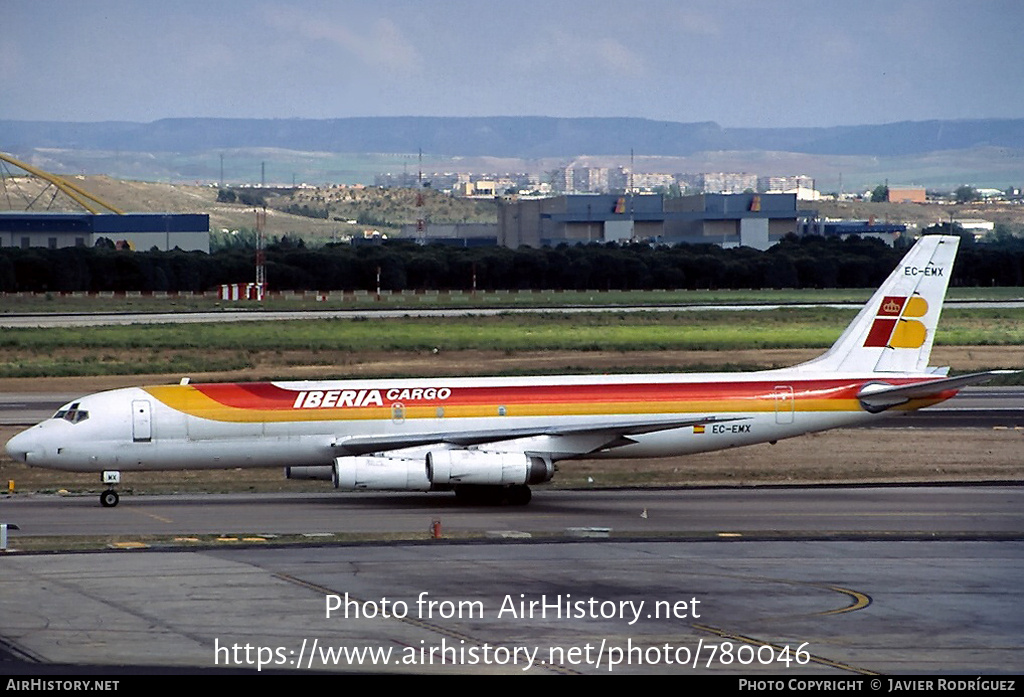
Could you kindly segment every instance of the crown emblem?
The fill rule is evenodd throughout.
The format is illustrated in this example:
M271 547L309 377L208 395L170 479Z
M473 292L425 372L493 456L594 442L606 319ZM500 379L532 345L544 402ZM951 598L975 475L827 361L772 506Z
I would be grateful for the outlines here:
M898 314L902 306L894 300L890 300L883 305L883 310L887 313L892 314Z

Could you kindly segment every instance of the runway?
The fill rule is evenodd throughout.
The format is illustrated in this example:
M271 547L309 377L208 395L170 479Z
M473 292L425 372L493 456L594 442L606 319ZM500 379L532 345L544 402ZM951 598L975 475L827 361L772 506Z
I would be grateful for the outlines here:
M936 486L786 487L626 489L567 491L537 486L529 507L484 507L464 505L448 494L334 492L319 494L257 494L126 496L114 512L98 506L94 495L64 497L40 494L17 496L4 501L4 522L16 522L25 536L156 536L229 533L273 540L282 535L327 535L315 541L333 541L330 535L424 535L435 519L448 537L482 536L489 531L517 531L539 536L565 536L567 528L610 528L616 535L688 537L699 539L729 536L830 538L840 536L857 538L932 535L993 536L1000 539L1024 532L1024 486Z
M0 637L8 652L0 672L41 674L57 663L99 665L110 675L124 665L191 669L237 667L266 670L425 673L741 674L782 677L816 675L867 680L884 673L1020 673L1024 665L1024 486L953 487L827 487L648 491L540 492L528 509L456 508L448 498L379 495L143 497L127 499L116 509L100 509L89 499L38 497L3 502L6 519L18 517L32 534L97 534L207 531L267 534L265 542L226 541L190 549L184 541L173 548L88 554L8 555L0 566ZM462 537L496 529L531 532L530 542L448 539L388 544L327 544L329 531L425 531L437 519L445 535ZM611 540L578 540L566 527L610 527ZM313 534L308 544L273 546L274 534Z
M105 326L143 324L179 324L225 322L346 319L428 318L480 316L494 316L506 314L580 314L606 312L628 313L641 312L682 312L775 310L783 308L806 308L859 309L864 303L795 303L749 304L722 303L718 304L646 305L637 306L615 305L573 306L552 307L448 308L358 309L281 311L260 309L181 312L142 312L10 314L0 315L0 328ZM945 300L944 306L950 308L973 309L1018 309L1024 306L1024 301L959 301Z

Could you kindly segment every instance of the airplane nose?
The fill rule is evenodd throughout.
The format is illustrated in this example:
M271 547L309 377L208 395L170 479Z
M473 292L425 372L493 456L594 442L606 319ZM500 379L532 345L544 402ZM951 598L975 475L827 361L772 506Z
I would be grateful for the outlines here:
M31 454L36 453L40 450L36 434L31 429L13 436L6 444L5 449L9 456L16 461L28 464Z

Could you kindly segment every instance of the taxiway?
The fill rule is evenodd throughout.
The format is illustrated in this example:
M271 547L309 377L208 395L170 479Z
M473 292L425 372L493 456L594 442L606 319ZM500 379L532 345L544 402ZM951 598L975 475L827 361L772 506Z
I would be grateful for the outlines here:
M648 491L548 492L527 509L457 509L446 499L405 496L140 497L103 510L91 500L38 497L5 502L4 515L21 517L33 534L117 534L168 531L351 531L368 529L423 532L436 519L450 536L497 530L533 531L533 541L437 540L388 544L306 544L274 547L273 537L205 546L80 554L8 555L0 566L0 643L7 648L0 672L38 674L57 664L100 666L109 675L130 664L151 671L238 667L255 670L445 673L717 673L795 677L810 673L869 678L882 673L1019 673L1024 667L1024 486L832 487ZM581 541L565 530L570 526L611 527L612 539Z

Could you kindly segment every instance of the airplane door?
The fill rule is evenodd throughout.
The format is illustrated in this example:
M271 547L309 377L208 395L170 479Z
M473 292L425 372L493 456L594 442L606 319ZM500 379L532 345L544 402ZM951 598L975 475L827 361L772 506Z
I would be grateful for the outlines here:
M151 442L152 436L151 403L147 400L136 400L132 402L132 420L133 442Z
M793 388L790 386L774 386L775 415L777 424L792 424L794 420L795 402Z

